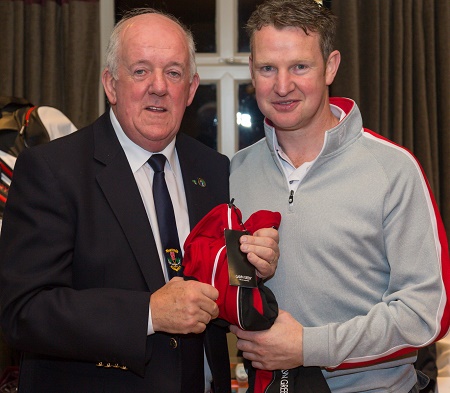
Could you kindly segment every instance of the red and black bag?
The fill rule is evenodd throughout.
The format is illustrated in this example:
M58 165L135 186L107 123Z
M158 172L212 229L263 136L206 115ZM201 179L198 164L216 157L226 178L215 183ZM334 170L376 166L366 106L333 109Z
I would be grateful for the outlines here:
M3 215L3 212L9 189L12 180L12 176L15 160L24 149L48 142L61 136L66 135L76 130L75 126L72 123L64 114L55 108L47 106L36 106L24 98L5 96L0 96L0 219Z
M211 210L193 229L185 242L183 262L185 276L194 278L199 281L213 285L219 292L219 297L216 302L219 308L219 318L224 320L229 324L234 324L245 330L262 330L270 328L278 314L278 307L275 297L269 288L264 285L263 280L258 279L257 288L229 285L229 276L226 243L224 229L240 230L244 229L250 233L262 228L279 227L281 216L279 212L265 211L259 211L255 213L242 225L241 220L240 210L230 203L220 205Z
M264 285L263 280L259 279L256 288L250 288L230 285L229 278L225 233L225 229L246 230L251 234L260 228L279 227L281 220L281 213L264 210L254 212L244 224L241 220L241 211L230 202L230 204L222 204L211 210L193 229L184 244L184 255L183 259L184 275L193 277L199 281L211 284L219 291L219 297L216 302L219 308L219 317L228 324L234 324L244 330L265 330L271 327L278 315L278 305L274 295L270 289ZM330 393L327 383L319 367L299 367L288 370L261 370L253 368L250 361L245 361L249 384L248 393Z
M0 150L17 157L25 148L34 146L40 144L49 142L50 138L46 128L39 116L37 109L38 107L34 105L27 100L23 98L4 96L0 96Z

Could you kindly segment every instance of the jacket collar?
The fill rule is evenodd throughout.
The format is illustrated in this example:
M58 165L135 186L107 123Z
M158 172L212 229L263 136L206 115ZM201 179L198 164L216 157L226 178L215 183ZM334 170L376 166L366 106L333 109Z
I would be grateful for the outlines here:
M329 103L335 105L344 111L346 115L335 127L325 132L324 145L318 157L326 157L339 151L345 148L348 144L353 142L360 134L362 129L362 121L359 109L355 102L351 99L345 98L331 97ZM264 122L266 141L273 156L275 154L274 147L275 130L270 121L266 118Z
M96 179L107 201L115 215L124 233L146 281L149 289L153 291L161 287L165 281L152 231L137 185L124 152L113 129L108 112L99 118L94 124L94 158L102 165L97 171Z

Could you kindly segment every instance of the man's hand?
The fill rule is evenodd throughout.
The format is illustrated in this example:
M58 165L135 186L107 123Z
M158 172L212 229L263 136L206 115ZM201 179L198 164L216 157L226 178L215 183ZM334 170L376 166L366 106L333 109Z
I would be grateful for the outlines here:
M237 348L243 352L243 357L251 361L254 368L265 370L290 369L303 365L303 326L298 322L287 312L280 310L279 315L274 324L269 330L261 331L245 331L240 329L236 326L230 326L230 331L238 336Z
M219 311L216 301L219 294L215 288L210 285L191 280L185 281L180 277L176 277L150 296L150 302L153 327L154 331L162 331L176 334L199 333L203 332L211 319L217 318Z
M241 244L240 248L242 252L247 253L247 258L255 267L257 271L257 275L261 278L265 279L274 275L276 270L280 253L278 245L279 240L278 231L272 228L264 228L254 232L253 236L247 235L241 236L240 240Z

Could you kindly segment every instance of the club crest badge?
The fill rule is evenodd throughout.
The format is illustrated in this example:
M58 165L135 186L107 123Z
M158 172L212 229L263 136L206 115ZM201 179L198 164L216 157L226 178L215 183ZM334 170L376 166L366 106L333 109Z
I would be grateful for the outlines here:
M181 266L181 261L182 259L179 250L174 248L165 249L166 259L171 269L177 272L181 269L182 265Z

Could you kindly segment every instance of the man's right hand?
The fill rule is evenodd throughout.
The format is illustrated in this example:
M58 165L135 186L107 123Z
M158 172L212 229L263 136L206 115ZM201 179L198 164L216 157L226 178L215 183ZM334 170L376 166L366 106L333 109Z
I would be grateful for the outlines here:
M155 332L160 331L177 334L199 333L203 332L210 321L218 316L219 312L219 308L215 302L219 295L218 290L211 285L192 280L186 281L180 277L175 277L157 291L151 295L150 300L153 328Z

